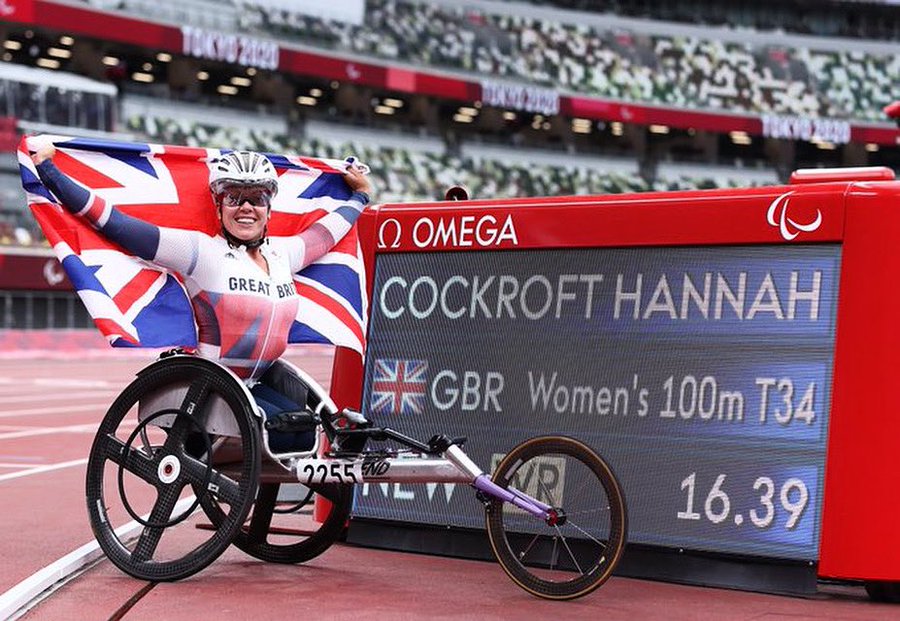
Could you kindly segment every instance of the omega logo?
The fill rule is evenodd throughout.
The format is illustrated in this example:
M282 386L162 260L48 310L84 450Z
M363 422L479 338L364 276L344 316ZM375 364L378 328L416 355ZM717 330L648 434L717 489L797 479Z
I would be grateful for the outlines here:
M794 191L790 191L776 198L769 206L767 216L767 221L769 225L778 227L781 235L784 239L790 241L797 237L800 232L811 232L817 230L821 224L822 220L822 215L819 209L816 210L816 215L812 222L804 223L800 223L790 218L787 214L790 196Z
M493 214L486 214L477 218L473 215L441 218L436 222L427 217L420 218L413 227L413 242L418 248L455 246L464 247L480 246L478 247L498 246L504 241L510 241L514 245L518 245L517 233L511 215L507 215L502 224L498 223L498 219Z
M402 229L398 220L391 218L384 221L379 227L378 240L378 248L381 249L389 248L394 249L399 247ZM389 245L388 242L393 236L393 240Z
M462 216L442 217L435 220L427 216L420 217L412 226L412 243L418 248L473 247L499 246L504 242L509 242L513 245L518 245L518 238L512 215L508 214L501 221L491 213L480 216L470 215ZM402 226L398 219L390 218L380 224L378 235L378 249L395 249L401 246Z

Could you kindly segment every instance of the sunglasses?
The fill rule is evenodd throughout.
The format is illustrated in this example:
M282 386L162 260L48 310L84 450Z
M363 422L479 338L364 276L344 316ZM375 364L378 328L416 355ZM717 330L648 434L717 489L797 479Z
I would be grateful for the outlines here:
M226 189L219 194L222 207L237 208L247 202L256 207L271 207L272 194L264 188L256 187L242 188Z

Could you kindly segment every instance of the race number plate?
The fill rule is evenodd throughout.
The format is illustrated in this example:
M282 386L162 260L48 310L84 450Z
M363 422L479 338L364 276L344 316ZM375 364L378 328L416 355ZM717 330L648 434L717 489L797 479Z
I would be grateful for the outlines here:
M312 458L296 460L294 467L295 474L301 483L308 484L338 483L343 484L354 484L362 482L362 462L345 460Z

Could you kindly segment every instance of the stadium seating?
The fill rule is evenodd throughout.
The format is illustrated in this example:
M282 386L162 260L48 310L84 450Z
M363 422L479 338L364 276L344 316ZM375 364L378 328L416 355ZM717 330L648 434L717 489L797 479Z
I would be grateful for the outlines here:
M665 23L630 20L628 28L606 24L597 17L603 5L588 13L564 12L565 18L539 19L521 8L504 8L504 3L441 4L399 0L366 0L365 22L359 25L312 17L288 3L259 0L228 0L220 10L209 11L210 0L191 0L167 7L147 0L86 0L98 7L118 9L158 19L220 29L233 29L367 56L518 80L563 90L624 100L759 114L765 113L883 121L882 108L893 101L892 86L900 82L900 56L886 44L869 52L821 39L809 47L800 44L786 45L783 36L775 31L767 38L741 36L732 31L681 28L678 35L663 34Z
M664 34L662 22L608 20L596 11L581 14L556 10L548 20L546 5L482 1L434 3L409 0L366 0L365 22L356 25L310 17L291 4L260 0L190 0L165 6L146 0L83 0L100 9L121 11L208 28L232 29L384 60L544 85L566 92L678 107L713 109L755 114L770 113L808 117L880 119L900 78L900 55L875 53L872 46L847 49L826 40L794 39L790 45L781 37L722 35L723 31L680 27ZM452 145L435 134L421 144L354 124L353 136L334 131L309 131L316 121L306 120L303 135L288 127L286 117L255 117L252 128L239 110L221 114L204 105L169 102L170 113L127 111L113 130L139 140L199 146L238 147L271 152L291 152L338 158L354 154L371 164L379 202L440 200L449 185L463 184L475 198L677 190L778 183L775 172L649 162L630 157L565 156L502 146L492 150L470 138ZM41 240L29 216L0 196L0 244ZM8 93L31 92L9 80L0 84ZM45 106L48 117L32 120L53 124L50 113L61 106ZM95 121L85 120L80 129L97 125ZM126 109L130 93L118 100Z
M667 2L652 0L527 0L530 5L612 14L618 16L702 25L769 31L776 30L792 34L807 34L832 37L850 37L871 40L894 40L900 37L900 16L895 12L891 13L890 0L859 2L848 2L844 0L823 0L816 3L817 10L810 10L810 5L802 0L733 0L726 2L695 0L674 0ZM522 0L502 0L518 2Z
M446 189L454 185L465 185L473 198L492 198L565 195L610 194L629 192L704 189L776 183L775 174L745 175L733 168L663 167L657 178L649 181L640 176L634 159L588 158L567 158L568 165L548 164L548 154L521 152L513 158L492 152L482 153L478 147L469 147L460 155L452 155L443 150L404 148L377 138L378 132L356 132L363 140L332 140L322 137L331 134L323 124L315 137L297 138L290 134L232 124L222 125L142 114L129 117L124 128L134 138L160 143L207 147L243 148L267 152L296 153L340 160L353 154L371 166L377 197L379 203L442 200ZM29 245L46 244L35 222L20 205L18 188L0 197L0 245Z
M826 49L785 46L782 37L772 37L768 44L731 42L714 38L652 34L637 30L605 29L585 23L539 20L524 15L487 13L480 9L396 0L368 0L365 23L360 26L311 17L287 8L279 9L249 0L238 2L243 11L255 12L262 33L358 54L515 79L572 91L626 100L753 113L770 113L840 118L883 119L881 109L892 101L891 85L900 82L900 61L897 54Z
M143 115L128 118L128 130L155 142L183 144L194 146L244 148L270 152L290 152L340 159L353 154L366 162L372 169L379 202L397 202L441 200L448 187L459 184L466 186L473 197L490 198L636 192L654 190L678 190L744 186L777 182L773 173L763 179L745 176L735 169L724 169L715 175L695 169L688 173L681 170L671 176L648 181L639 176L634 160L623 160L607 167L597 158L581 158L568 165L554 165L530 162L527 154L516 159L478 156L478 148L467 149L467 153L457 156L444 152L381 146L380 140L345 142L331 141L322 137L329 132L320 132L319 137L300 138L245 127L219 126Z
M471 0L466 5L476 7L489 2L515 2L520 10L522 6L531 5L552 10L570 10L628 18L762 31L777 31L791 34L854 38L868 40L891 41L900 37L900 15L891 11L893 2L885 0L852 3L845 0L828 0L818 3L818 10L812 10L804 1L783 2L776 0L742 0L734 2L706 2L702 0L676 0L664 3L653 0ZM170 10L203 21L239 20L243 26L256 25L267 15L271 21L281 20L287 27L299 17L298 12L291 12L289 3L272 0L229 0L216 3L214 11L202 5L216 0L185 0L174 4ZM141 4L153 4L149 11L157 13L165 12L167 7L149 0L81 0L98 8L138 11ZM272 11L270 7L277 3L280 11Z

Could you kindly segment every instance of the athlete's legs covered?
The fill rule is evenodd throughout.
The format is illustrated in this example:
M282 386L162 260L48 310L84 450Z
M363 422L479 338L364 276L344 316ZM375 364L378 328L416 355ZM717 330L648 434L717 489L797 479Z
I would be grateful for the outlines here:
M266 373L260 382L250 390L257 404L264 412L267 419L283 412L304 410L306 406L306 388L298 381L291 381L294 377L287 374L272 374ZM269 448L275 453L308 450L315 444L315 431L293 432L284 432L269 430Z

